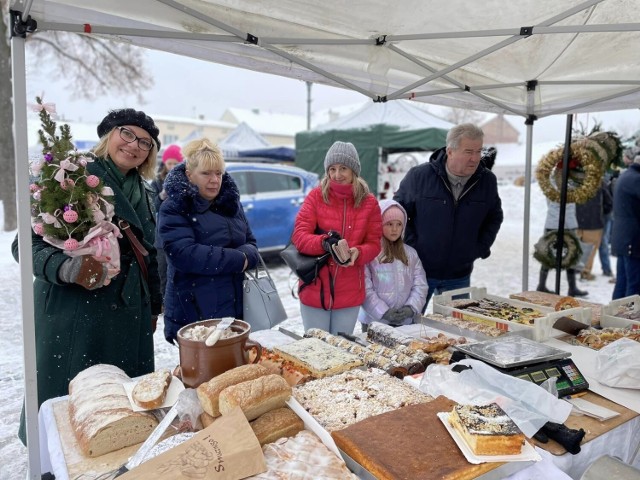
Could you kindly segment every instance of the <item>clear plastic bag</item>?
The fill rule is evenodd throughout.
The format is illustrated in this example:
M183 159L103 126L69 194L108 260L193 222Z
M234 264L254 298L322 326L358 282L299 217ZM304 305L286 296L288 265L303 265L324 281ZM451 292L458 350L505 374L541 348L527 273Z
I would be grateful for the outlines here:
M610 387L640 389L640 344L636 341L626 338L621 338L600 349L596 356L595 363L595 376L598 381L603 384Z
M442 395L460 404L481 405L495 402L505 411L527 437L532 437L546 422L564 423L571 412L572 405L565 401L559 399L534 383L504 374L484 363L474 359L464 359L454 365L466 365L472 367L459 373L454 372L451 366L432 364L427 369L420 384L420 390L434 397Z

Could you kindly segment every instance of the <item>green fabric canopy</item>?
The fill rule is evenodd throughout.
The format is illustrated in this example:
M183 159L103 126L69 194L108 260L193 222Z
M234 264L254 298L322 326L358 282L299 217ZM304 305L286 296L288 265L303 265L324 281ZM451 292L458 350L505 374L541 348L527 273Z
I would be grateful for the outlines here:
M414 151L432 151L445 146L447 130L439 128L427 128L411 130L406 130L396 126L380 124L361 129L330 130L317 132L311 131L298 133L295 138L296 154L295 164L304 169L317 173L322 176L324 172L324 160L327 151L335 141L343 141L353 143L358 151L362 168L361 175L368 184L372 192L377 194L379 160L390 153Z

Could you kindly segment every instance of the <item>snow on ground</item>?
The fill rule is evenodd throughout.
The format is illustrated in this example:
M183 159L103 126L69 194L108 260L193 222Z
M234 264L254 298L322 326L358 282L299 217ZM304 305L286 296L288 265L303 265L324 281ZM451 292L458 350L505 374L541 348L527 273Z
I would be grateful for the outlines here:
M23 347L21 323L21 305L19 268L10 254L10 246L16 232L0 232L0 318L0 353L0 393L4 401L0 403L0 480L11 480L25 478L27 467L27 451L16 437L22 401L24 383L23 366ZM502 199L505 218L489 259L477 262L472 277L472 286L485 286L490 294L507 297L509 294L522 291L522 255L524 188L511 185L500 185L500 195ZM292 298L288 268L276 260L270 260L269 265L289 317L281 326L299 334L303 332L298 301ZM532 189L530 243L529 252L533 252L533 245L542 234L546 211L545 199L535 184ZM589 291L588 300L607 304L614 288L602 274L599 262L596 258L593 271L597 276L594 281L579 283L579 287ZM162 324L160 320L154 339L156 347L156 368L172 368L179 363L178 348L167 343L162 336ZM539 264L529 256L530 262L528 286L530 290L536 289ZM567 289L566 278L562 274L561 293L566 295ZM555 279L552 271L547 286L552 289ZM615 258L612 257L613 267L615 272ZM2 218L2 211L0 205L0 223Z

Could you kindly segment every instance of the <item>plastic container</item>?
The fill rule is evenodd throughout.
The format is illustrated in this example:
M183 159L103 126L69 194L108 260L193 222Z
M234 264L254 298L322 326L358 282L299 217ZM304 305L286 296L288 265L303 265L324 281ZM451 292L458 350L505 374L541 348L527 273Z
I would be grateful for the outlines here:
M640 312L640 295L633 295L611 301L608 305L603 306L600 324L603 327L614 327L625 328L629 327L634 330L640 329L640 320L634 320L622 317L616 316L621 305L632 304L632 312Z
M504 331L521 335L536 341L544 341L550 338L565 335L565 333L552 327L559 317L567 316L586 325L585 328L591 326L591 309L580 307L560 311L556 311L550 307L546 307L521 301L487 294L486 288L474 287L469 287L456 290L448 291L434 297L433 310L436 313L479 323L484 323ZM503 302L519 308L529 308L539 312L541 316L534 319L534 325L528 325L488 316L478 313L452 307L453 296L468 294L472 300L480 300L484 298L499 302Z

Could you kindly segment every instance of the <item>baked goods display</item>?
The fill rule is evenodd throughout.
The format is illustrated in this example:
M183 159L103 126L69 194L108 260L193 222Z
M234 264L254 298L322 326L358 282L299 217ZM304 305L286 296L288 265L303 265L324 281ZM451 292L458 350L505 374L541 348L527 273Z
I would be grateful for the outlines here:
M412 350L402 345L398 345L397 348L391 348L378 344L374 343L364 346L341 337L335 336L321 329L311 328L305 333L305 337L310 338L317 338L331 345L358 356L366 366L371 367L378 368L385 371L390 374L401 378L405 375L423 372L427 366L434 362L427 353L417 350Z
M448 325L456 326L456 327L485 335L491 337L497 337L506 334L507 332L490 325L484 323L476 322L464 319L435 314L426 314L424 317L433 321L442 323Z
M400 332L395 328L379 322L374 322L369 325L367 333L367 338L371 341L393 348L403 347L412 350L419 350L428 353L437 352L457 343L466 343L466 339L463 336L458 339L449 338L442 334L435 336L422 336L418 338Z
M343 372L360 366L364 363L357 356L330 345L316 338L304 338L295 342L285 345L279 346L274 348L274 352L281 356L285 360L302 367L308 370L314 378L321 378Z
M307 430L303 430L293 437L289 438L283 438L275 442L263 446L263 451L267 468L266 472L249 477L254 480L316 480L320 478L325 479L358 480L357 476L350 472L343 460L330 451L315 434Z
M292 392L291 387L280 375L270 374L258 378L227 387L219 394L219 409L221 414L224 415L230 412L236 407L240 407L246 417L249 421L253 420L265 413L274 409L284 407Z
M456 405L448 416L449 422L465 441L475 455L513 455L520 454L525 440L525 436L516 425L497 404L492 403L484 406L462 405Z
M640 310L634 311L634 303L630 301L630 303L619 305L614 313L614 316L627 319L638 321L640 320Z
M265 413L250 423L250 424L261 446L273 442L284 437L292 437L304 429L304 423L289 407L283 407Z
M269 371L263 366L256 364L249 364L234 368L215 377L197 387L196 391L202 407L205 412L213 417L221 416L219 408L219 397L221 392L228 387L269 374Z
M573 343L589 347L593 349L598 350L613 342L622 338L626 338L640 342L640 330L634 330L630 328L608 327L603 329L587 328L580 331L573 340Z
M133 401L140 407L146 409L154 409L158 408L164 403L171 381L172 375L166 368L146 375L139 380L134 387L131 394Z
M558 295L551 293L535 291L526 291L508 295L509 298L545 307L554 307L558 301ZM600 318L601 320L603 305L595 303L576 298L575 299L580 307L591 309L591 323L594 327L600 325Z
M453 439L437 416L438 412L449 412L455 403L443 397L439 397L429 403L409 406L373 417L367 419L331 434L338 447L366 469L379 480L416 479L465 480L475 478L486 472L489 464L474 465L469 463L457 447Z
M560 298L555 304L554 307L555 311L560 311L580 307L580 303L574 298L569 296Z
M383 413L409 405L430 402L432 398L399 379L388 375L384 371L376 369L363 370L355 369L344 373L308 382L293 389L293 395L300 404L329 432L347 427L366 418Z
M536 318L540 318L545 315L532 307L519 307L506 302L501 302L487 298L483 298L478 300L471 300L467 299L459 300L453 300L451 306L457 309L475 313L485 316L499 319L525 325L533 325Z
M78 374L69 383L69 413L70 421L79 445L84 454L90 457L96 457L144 441L159 423L153 414L145 412L134 412L123 385L132 381L120 368L112 365L100 364L89 367Z

